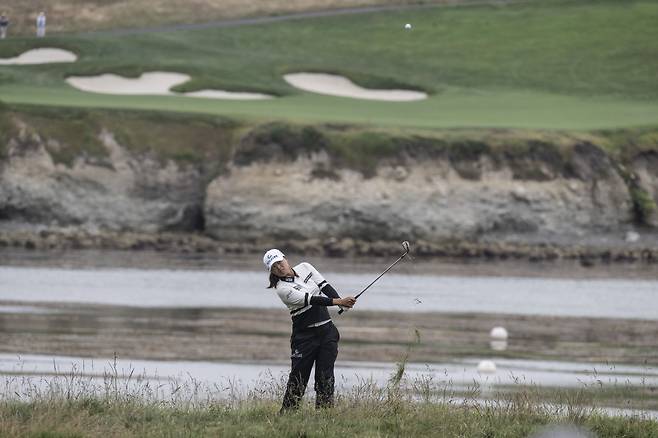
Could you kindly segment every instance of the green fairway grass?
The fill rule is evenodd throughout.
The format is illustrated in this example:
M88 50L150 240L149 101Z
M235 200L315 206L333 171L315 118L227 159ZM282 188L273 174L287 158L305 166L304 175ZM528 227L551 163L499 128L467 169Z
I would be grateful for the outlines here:
M118 96L95 94L59 88L23 86L0 86L0 94L5 102L82 107L151 109L228 115L239 118L254 118L262 121L282 118L299 122L339 122L386 126L399 126L425 128L475 127L512 127L516 128L585 130L640 125L655 125L658 121L658 103L602 98L589 99L532 92L491 92L476 96L455 92L431 99L425 102L409 103L374 103L366 101L307 94L270 101L229 101L183 97L155 96Z
M80 56L78 63L35 66L0 66L0 101L63 106L150 109L208 113L260 119L284 119L307 122L344 122L364 124L432 128L455 127L505 127L586 130L658 124L658 2L646 1L550 1L497 6L440 7L426 9L295 20L273 24L127 35L61 36L46 40L24 39L7 40L0 47L0 56L11 56L36 45L69 48ZM282 97L269 101L244 102L182 97L117 96L78 92L63 81L69 75L91 75L109 72L133 76L153 70L188 73L193 80L178 87L178 92L209 88L272 93ZM423 102L391 103L324 96L295 90L282 79L283 74L294 70L342 73L365 87L404 86L429 91L431 98ZM415 26L409 32L402 28L407 21Z

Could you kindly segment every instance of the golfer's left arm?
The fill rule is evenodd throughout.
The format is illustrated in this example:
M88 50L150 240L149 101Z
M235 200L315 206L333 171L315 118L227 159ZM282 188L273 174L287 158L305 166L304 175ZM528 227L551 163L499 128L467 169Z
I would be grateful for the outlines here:
M332 287L320 273L316 270L314 266L309 263L306 263L307 267L311 272L313 281L317 284L321 292L328 297L332 299L339 299L341 298L337 291ZM350 309L347 307L339 306L343 312Z
M311 271L311 278L318 286L321 292L328 297L333 299L334 298L338 299L341 298L337 291L332 287L320 273L316 270L314 266L309 263L305 263L307 268Z

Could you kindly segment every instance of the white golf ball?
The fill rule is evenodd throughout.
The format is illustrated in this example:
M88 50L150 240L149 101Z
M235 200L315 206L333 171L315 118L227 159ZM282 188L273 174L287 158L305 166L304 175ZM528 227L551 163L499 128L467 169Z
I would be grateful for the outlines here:
M412 28L411 24L407 23L404 27L408 30Z

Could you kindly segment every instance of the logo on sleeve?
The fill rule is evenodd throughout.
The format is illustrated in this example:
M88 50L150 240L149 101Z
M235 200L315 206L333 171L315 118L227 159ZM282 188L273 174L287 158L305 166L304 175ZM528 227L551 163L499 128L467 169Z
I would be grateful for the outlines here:
M299 349L294 349L294 350L291 355L291 358L302 358L302 353L297 350Z

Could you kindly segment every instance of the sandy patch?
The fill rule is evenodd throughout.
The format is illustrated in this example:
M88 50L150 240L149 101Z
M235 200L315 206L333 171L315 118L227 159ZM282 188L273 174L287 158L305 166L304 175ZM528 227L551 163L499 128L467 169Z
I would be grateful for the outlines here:
M203 90L186 93L175 93L170 91L172 87L182 84L190 80L190 76L185 74L168 72L147 72L136 78L128 78L112 74L105 74L97 76L81 77L70 77L66 79L67 83L77 89L88 92L119 95L169 95L221 99L250 100L269 99L273 96L257 93L230 92L221 90Z
M125 95L175 95L169 90L175 86L187 82L190 78L190 76L178 73L162 72L143 73L139 78L128 78L112 74L105 74L97 76L79 77L70 77L66 79L67 83L76 88L83 91L106 94Z
M16 57L10 58L0 58L0 65L28 65L54 63L62 63L75 62L78 58L74 53L66 50L55 48L40 48L27 51Z
M199 91L184 93L185 96L192 97L223 99L250 100L259 100L270 99L274 97L266 94L259 93L237 92L231 92L219 90L201 90Z
M426 99L429 96L423 92L407 90L384 90L368 89L358 86L348 79L342 76L329 74L315 73L303 73L284 74L284 79L290 84L295 87L302 90L320 94L361 99L402 102L403 101L414 101Z

